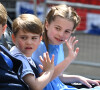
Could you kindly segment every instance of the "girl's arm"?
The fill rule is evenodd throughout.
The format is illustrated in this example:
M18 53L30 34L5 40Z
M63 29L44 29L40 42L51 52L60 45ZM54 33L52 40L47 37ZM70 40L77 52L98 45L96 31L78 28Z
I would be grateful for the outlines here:
M65 40L65 42L68 48L69 52L68 51L68 56L60 63L56 66L55 67L53 75L51 79L52 80L56 77L60 75L69 65L76 57L79 51L79 48L78 47L74 50L75 45L78 43L78 40L75 40L75 37L70 37L69 40Z
M54 54L51 60L50 61L49 56L47 52L45 55L44 53L44 61L41 56L40 59L43 65L43 66L44 67L40 66L43 70L44 71L42 75L40 77L36 78L35 77L34 75L30 74L25 75L23 78L24 82L28 85L31 90L42 90L49 82L53 74L54 70Z
M61 74L60 76L60 80L64 83L76 83L74 82L79 83L83 83L81 84L85 85L90 88L92 87L92 83L93 84L98 86L100 82L100 80L94 80L80 76L76 75L71 75Z

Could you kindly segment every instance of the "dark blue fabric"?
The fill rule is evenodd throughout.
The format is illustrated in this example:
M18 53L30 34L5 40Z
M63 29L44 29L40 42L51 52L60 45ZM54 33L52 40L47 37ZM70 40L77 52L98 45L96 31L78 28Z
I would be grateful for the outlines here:
M13 65L13 64L10 58L6 55L5 56L3 52L0 52L0 54L6 62L7 64L10 68L12 71Z
M21 67L22 62L18 60L12 56L11 55L9 51L4 47L1 45L0 46L0 51L1 51L5 54L3 55L7 55L12 61L14 66L13 65L12 71L8 65L7 64L5 59L4 61L4 59L0 54L0 90L28 90L28 88L25 83L21 80L18 74L19 69L22 70L20 69Z
M4 47L4 46L0 45L0 49L4 54L7 55L12 61L13 62L13 70L15 73L18 73L19 68L22 65L22 62L11 55L11 53L8 50L9 50ZM5 66L5 64L3 66ZM9 69L9 67L7 69ZM2 65L2 64L1 64ZM7 66L7 65L6 66ZM4 67L3 67L4 68Z

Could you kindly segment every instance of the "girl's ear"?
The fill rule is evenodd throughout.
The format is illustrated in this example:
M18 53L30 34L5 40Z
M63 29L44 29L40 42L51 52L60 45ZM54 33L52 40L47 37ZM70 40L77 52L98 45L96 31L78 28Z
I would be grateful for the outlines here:
M13 33L12 35L12 40L15 45L15 37Z
M3 29L2 33L4 33L7 27L7 25L6 23L3 27Z
M47 31L48 29L49 23L47 22L49 21L45 21L45 27Z

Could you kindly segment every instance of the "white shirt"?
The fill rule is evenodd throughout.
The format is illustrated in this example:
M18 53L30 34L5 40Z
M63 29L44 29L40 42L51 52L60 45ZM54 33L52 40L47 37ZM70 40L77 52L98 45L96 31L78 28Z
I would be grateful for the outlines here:
M12 55L21 61L22 61L23 65L23 68L21 74L22 72L21 77L22 78L26 75L30 73L34 75L35 75L35 74L32 69L30 65L31 63L31 66L32 64L35 68L36 66L34 62L31 58L32 57L27 57L23 54L21 52L16 46L13 46L10 51ZM29 64L29 63L30 63L30 64Z

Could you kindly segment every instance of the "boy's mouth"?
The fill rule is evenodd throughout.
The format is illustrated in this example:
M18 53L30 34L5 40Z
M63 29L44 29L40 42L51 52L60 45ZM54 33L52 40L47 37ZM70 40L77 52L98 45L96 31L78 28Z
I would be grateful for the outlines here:
M24 49L32 49L32 47L27 47Z

